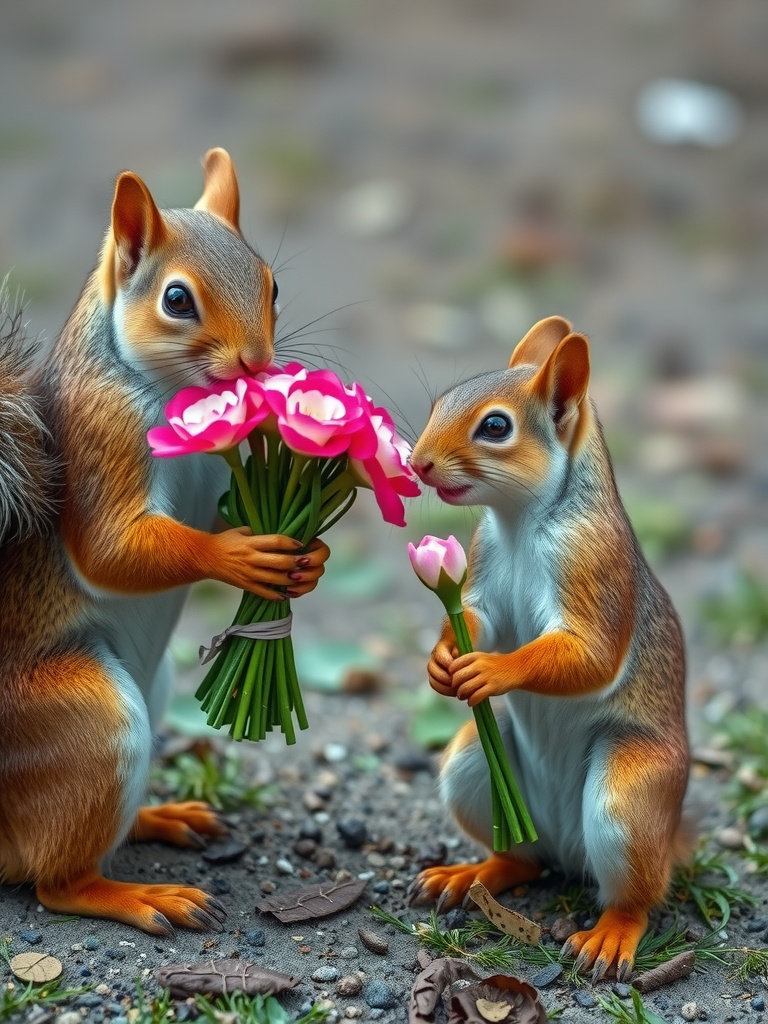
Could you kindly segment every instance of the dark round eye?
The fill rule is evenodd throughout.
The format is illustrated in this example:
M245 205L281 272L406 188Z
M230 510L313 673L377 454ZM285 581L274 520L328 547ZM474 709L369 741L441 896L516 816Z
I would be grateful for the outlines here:
M480 425L478 432L479 436L483 438L495 441L504 440L510 436L512 432L512 422L506 415L499 413L494 413L487 416Z
M278 286L276 280L273 279L272 300L273 306L277 302L279 291Z
M174 317L188 318L196 316L196 311L194 302L187 288L179 284L172 284L167 287L163 296L163 307L166 313Z

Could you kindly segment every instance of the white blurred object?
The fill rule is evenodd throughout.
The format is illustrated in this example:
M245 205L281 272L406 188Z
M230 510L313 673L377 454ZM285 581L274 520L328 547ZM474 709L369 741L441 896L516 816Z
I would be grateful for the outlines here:
M405 187L397 181L381 179L363 183L342 196L339 207L340 221L344 228L352 234L363 237L380 237L393 233L406 223L412 212L412 203Z
M523 293L519 290L507 287L492 289L483 297L478 308L478 313L481 321L488 331L500 342L511 349L525 334L535 318L531 304Z
M731 94L717 87L689 80L669 78L655 80L644 87L637 98L635 112L640 129L653 141L663 144L689 144L709 148L723 147L734 141L742 130L745 117L741 105Z

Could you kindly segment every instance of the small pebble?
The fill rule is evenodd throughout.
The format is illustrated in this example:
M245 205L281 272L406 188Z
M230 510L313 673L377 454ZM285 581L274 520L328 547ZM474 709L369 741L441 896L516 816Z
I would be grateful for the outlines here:
M332 764L341 762L347 759L348 755L348 750L344 745L335 743L328 743L323 747L322 754L325 761Z
M353 946L348 946L341 949L338 954L342 959L349 960L357 959L359 956L359 950Z
M329 965L323 965L316 970L311 976L313 981L321 983L327 983L335 981L339 978L339 971L335 968Z
M574 997L576 1002L581 1006L585 1008L591 1008L597 1005L597 1000L592 994L587 991L577 990Z
M347 818L337 822L337 829L346 847L350 849L358 849L367 841L368 837L367 827L363 821L353 818Z
M295 874L293 866L286 858L278 858L275 864L277 870L280 874L287 875Z
M359 1018L363 1016L363 1011L361 1008L354 1006L347 1006L344 1012L344 1016L349 1019Z
M249 946L256 947L263 947L266 943L266 932L262 929L252 929L247 931L245 937Z
M323 838L323 833L321 827L314 819L310 818L305 820L301 825L299 829L299 839L307 840L311 840L317 843L321 843Z
M578 927L575 921L569 917L559 917L554 920L550 929L550 934L554 942L558 944L562 944L576 932L578 931Z
M532 984L538 988L543 988L553 983L563 973L563 968L561 964L557 963L551 963L545 967L533 977Z
M56 1024L82 1024L83 1019L81 1015L75 1011L66 1011L60 1014L56 1018Z
M216 877L211 880L212 887L217 894L228 894L231 890L231 883L224 878Z
M369 928L358 928L358 935L363 945L370 951L384 956L389 950L389 943L385 938Z
M616 982L612 988L612 992L621 999L630 999L632 992L632 987L626 983Z
M763 806L754 811L750 816L748 820L748 829L750 834L759 837L761 837L768 833L768 806Z
M393 1008L398 1005L398 997L391 987L379 979L373 979L364 986L363 992L363 996L368 1006L374 1009L381 1009L383 1010Z
M738 850L743 848L744 844L744 834L737 828L731 827L727 827L718 831L715 836L717 843L724 849Z
M451 930L460 929L466 925L468 918L467 912L462 907L455 907L448 911L444 916L443 923L446 929Z
M345 996L354 996L359 994L362 989L363 985L362 979L357 975L351 974L342 976L338 981L336 988L337 994Z
M437 841L426 846L420 848L416 854L415 861L421 867L427 867L440 865L444 863L447 856L447 849L445 843Z
M699 1010L696 1002L686 1002L681 1009L681 1015L685 1021L693 1021L697 1019Z
M106 949L105 953L108 958L112 960L124 960L126 957L126 952L123 950Z
M100 1007L102 1006L102 997L93 993L87 993L77 997L76 1002L77 1005L91 1008Z
M85 938L82 944L84 949L90 951L94 951L98 949L100 945L100 941L96 938L92 936Z
M315 792L309 791L303 794L302 798L302 802L305 809L310 812L320 811L324 809L326 805L325 800Z
M313 857L314 862L318 868L330 869L335 867L336 861L335 853L331 849L322 847L317 849Z
M390 886L388 882L384 880L375 882L372 888L374 892L378 894L386 894L389 892Z
M759 1012L764 1011L765 1007L765 1000L763 996L756 996L751 999L750 1004L751 1008Z
M396 754L393 759L394 767L401 771L410 772L430 771L431 767L431 757L427 752L417 748L410 748Z
M299 838L293 845L293 851L299 856L306 859L312 858L317 849L317 843L315 840L306 838Z
M35 930L27 929L20 932L20 938L24 941L31 945L36 945L40 943L43 937L42 932L37 931Z
M210 864L224 864L231 863L240 859L248 848L244 844L230 840L230 841L217 843L207 848L202 854L203 860Z
M758 916L756 916L751 918L747 921L745 926L747 932L758 932L768 928L768 919Z
M276 887L275 883L269 880L265 880L261 882L259 887L261 892L266 895L269 895L275 892Z

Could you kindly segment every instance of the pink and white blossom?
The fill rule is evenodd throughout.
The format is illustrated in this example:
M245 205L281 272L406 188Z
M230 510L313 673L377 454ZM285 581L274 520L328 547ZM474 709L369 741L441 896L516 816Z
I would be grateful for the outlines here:
M154 427L148 431L147 437L155 457L168 457L199 452L221 452L235 447L269 415L270 410L261 384L253 379L244 377L215 388L190 387L182 390L165 406L165 414L169 425Z
M463 547L453 535L445 539L427 534L418 545L408 544L408 553L413 568L419 578L429 589L437 591L441 584L441 573L445 576L450 583L462 587L467 573L467 558Z

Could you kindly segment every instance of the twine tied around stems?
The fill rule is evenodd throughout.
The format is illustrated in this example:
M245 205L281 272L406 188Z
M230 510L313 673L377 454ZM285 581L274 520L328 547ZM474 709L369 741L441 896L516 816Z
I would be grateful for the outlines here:
M200 645L199 650L200 664L205 664L215 657L228 637L233 636L239 636L257 639L280 639L288 637L291 633L293 615L292 613L285 617L271 622L259 622L244 624L234 624L212 638L210 646Z

